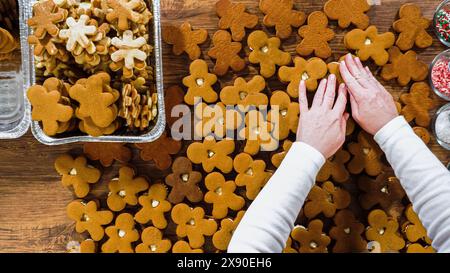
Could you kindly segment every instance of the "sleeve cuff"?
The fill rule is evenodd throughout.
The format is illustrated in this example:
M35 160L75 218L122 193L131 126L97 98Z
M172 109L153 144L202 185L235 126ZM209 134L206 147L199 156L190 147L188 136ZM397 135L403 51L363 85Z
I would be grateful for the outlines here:
M383 128L378 131L374 137L374 140L381 146L392 136L397 132L403 127L405 126L409 126L408 122L407 122L403 116L399 116L394 119L384 126Z
M322 154L318 150L311 146L303 142L295 142L292 146L282 163L290 164L294 164L298 167L298 166L302 166L302 168L311 169L309 170L313 172L317 172L321 169L324 164L326 160Z

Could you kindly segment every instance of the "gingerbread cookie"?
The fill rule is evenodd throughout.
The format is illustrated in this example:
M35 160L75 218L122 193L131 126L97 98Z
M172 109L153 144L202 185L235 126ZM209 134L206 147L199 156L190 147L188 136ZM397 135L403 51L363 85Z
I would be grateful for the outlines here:
M415 243L407 246L406 254L407 253L436 253L436 251L430 246L423 246L417 243Z
M268 104L268 99L266 94L262 93L266 86L265 79L261 76L257 75L247 82L244 78L238 77L234 82L234 86L227 86L222 89L220 93L220 100L226 105L237 105L246 107L252 105L257 107Z
M105 229L105 233L109 238L101 247L103 253L133 253L134 251L132 244L140 239L139 232L135 228L135 223L132 215L128 213L123 213L118 215L115 221L115 226L110 226Z
M140 156L142 160L147 161L153 161L158 169L162 170L166 170L170 167L172 163L172 159L170 155L175 155L181 150L182 144L180 141L176 141L167 136L166 132L164 131L160 138L150 143L140 143L135 145L140 151Z
M104 234L104 230L103 226L109 224L113 220L113 216L112 212L108 211L98 211L98 204L94 201L90 201L88 204L81 200L76 200L67 205L67 213L68 217L76 222L75 229L78 233L88 232L91 238L95 241L99 241L103 238Z
M334 182L342 183L346 182L350 177L349 173L345 166L345 164L349 161L351 157L349 153L343 149L340 149L336 154L327 160L318 174L316 180L320 182L324 182L332 178Z
M203 246L205 241L204 236L212 236L216 232L217 228L217 224L214 220L210 219L205 219L205 214L203 208L200 207L192 208L185 204L181 203L173 207L171 214L172 219L177 225L176 231L176 235L182 238L187 237L189 242L190 247L195 248L199 248Z
M348 146L348 151L354 156L347 166L348 170L351 174L360 174L363 170L369 175L373 176L377 176L382 170L383 164L381 160L383 153L372 137L365 132L360 132L358 135L358 142L354 143L350 143Z
M188 22L184 22L180 27L171 26L163 27L162 37L164 41L170 45L173 45L173 53L178 56L185 52L186 52L191 60L195 60L199 58L201 54L201 50L199 45L204 43L208 38L208 32L203 29L193 31L191 26Z
M411 81L420 81L425 80L428 75L428 65L422 61L418 60L416 52L411 50L403 54L398 47L393 46L389 51L389 63L383 66L383 68L381 72L381 76L384 80L388 81L392 79L397 79L397 82L402 86L406 86Z
M286 243L284 250L283 248L283 253L298 253L298 251L297 250L293 248L292 243L292 238L290 237L288 237L288 239Z
M245 200L239 196L234 193L236 189L236 185L234 181L226 181L223 175L217 172L209 173L205 178L205 185L208 190L204 198L205 202L213 205L212 216L216 219L221 219L227 216L229 209L236 211L242 209L245 204Z
M136 246L135 253L166 253L170 250L172 245L171 241L167 239L163 239L163 235L161 231L154 227L146 227L142 232L141 237L142 243Z
M289 95L283 91L276 91L272 93L270 100L271 109L268 116L268 120L274 124L275 128L275 135L278 135L278 140L283 140L288 137L290 132L296 134L298 127L300 111L299 103L295 102L291 102Z
M208 51L208 56L216 60L214 69L214 73L219 76L222 76L226 74L230 68L235 72L238 72L244 69L246 64L244 59L239 56L242 46L239 42L233 42L231 36L227 31L223 30L218 30L214 35L212 39L213 43L213 47Z
M411 49L415 45L419 48L426 48L432 45L434 39L425 31L430 27L431 21L422 16L421 8L415 4L408 3L403 5L402 5L399 11L399 19L393 23L393 27L396 32L400 33L396 42L396 44L402 51L406 51Z
M246 187L246 197L250 200L254 200L260 191L268 181L270 178L271 174L265 171L266 165L263 160L255 160L249 155L245 153L241 153L235 157L233 162L234 170L238 173L235 180L236 185L241 187L244 186Z
M395 35L390 32L379 34L376 26L370 26L365 30L355 29L347 33L344 38L344 43L346 47L351 50L356 50L356 54L362 61L366 61L372 59L378 66L382 66L386 64L389 60L389 55L387 50L393 46L395 42Z
M226 251L230 242L234 232L242 219L245 213L245 211L239 211L234 219L227 218L222 220L220 225L220 229L213 235L212 240L214 247L222 251Z
M81 15L78 21L72 17L67 18L66 22L67 26L67 29L61 29L59 32L58 37L64 41L65 41L67 51L74 53L79 53L74 51L76 48L80 50L86 50L90 54L95 53L96 49L94 44L92 40L92 36L96 34L98 28L94 25L88 25L88 21L90 20L89 16L85 15Z
M321 213L326 217L330 218L334 216L337 210L344 209L350 205L351 197L349 193L343 189L335 187L333 183L328 181L328 182L323 183L321 187L317 186L317 185L313 187L307 198L304 208L304 213L306 217L310 219L315 217Z
M142 224L146 224L151 221L152 225L159 229L163 229L167 227L167 221L165 218L164 213L168 212L172 207L170 203L166 200L167 194L167 189L162 183L158 183L151 186L146 194L139 197L139 204L143 207L135 214L135 219L138 223Z
M126 163L130 161L132 157L132 151L123 143L85 143L83 147L83 151L86 156L91 160L100 161L101 165L105 167L110 167L115 160L121 163Z
M419 240L424 242L428 245L432 245L432 240L428 237L427 232L427 231L421 222L418 216L414 211L412 206L413 205L409 204L405 211L405 215L408 221L405 223L402 229L408 241L412 243L418 242Z
M183 105L185 93L184 91L181 87L177 85L173 85L166 90L165 95L165 101L166 117L166 121L170 128L171 127L172 127L175 122L181 118L178 116L172 116L172 112L175 108L176 107L180 105Z
M431 119L428 111L434 108L434 103L430 96L430 88L427 83L423 82L419 82L412 85L409 93L402 94L400 97L401 102L405 105L402 109L401 113L405 118L408 122L415 121L416 125L424 127L428 127Z
M171 203L176 204L181 203L185 198L194 203L199 202L203 199L203 194L202 190L198 186L202 179L202 174L199 172L193 171L191 162L188 158L184 157L178 157L174 162L172 166L172 174L169 174L165 179L166 184L172 187L172 189L169 195L168 199Z
M293 143L289 140L285 140L282 147L283 151L279 153L274 154L271 158L271 161L273 165L277 168L281 166L281 164L291 147Z
M150 18L151 14L149 14L148 9L145 13L146 7L145 1L133 0L106 0L106 20L113 24L117 27L119 31L125 31L130 29L130 25L138 23L146 24ZM143 7L145 8L143 12Z
M367 242L363 239L362 235L365 229L364 225L359 222L355 217L351 210L342 210L336 213L334 218L334 222L335 226L332 227L329 234L332 239L337 240L332 250L334 253L338 253L363 252L367 250Z
M52 0L48 0L44 1L40 1L33 5L33 15L27 22L28 26L29 26L34 30L33 33L39 40L44 38L48 34L54 37L58 35L59 29L56 24L61 22L65 20L67 14L64 10L59 8Z
M0 27L0 58L5 58L16 49L17 49L19 45L9 31Z
M417 136L422 139L422 140L427 146L430 143L431 139L430 133L429 132L426 128L417 126L413 128L413 129Z
M373 210L368 217L368 222L370 226L367 229L365 233L367 239L371 241L376 241L380 243L381 249L382 252L397 251L405 247L405 242L402 237L398 233L398 229L399 225L397 221L393 219L388 218L385 212L381 210Z
M234 41L242 41L246 34L245 29L253 29L258 23L258 16L245 12L246 8L244 4L240 3L233 3L229 0L219 0L216 4L216 10L217 14L220 18L218 25L219 29L224 29L222 30L230 29Z
M288 94L293 98L298 98L299 94L299 87L301 80L304 80L308 91L316 91L318 85L318 81L326 76L327 72L327 65L322 59L313 57L307 60L297 56L294 60L294 67L290 67L284 66L279 69L278 75L281 81L284 82L289 83L287 90Z
M314 53L314 55L325 60L331 56L332 52L328 42L332 40L335 36L334 31L328 27L328 19L326 15L320 11L316 11L311 13L308 17L308 23L306 26L302 26L298 31L299 34L302 40L298 45L296 49L297 53L302 56L308 56Z
M80 243L80 253L96 253L97 251L97 247L96 243L92 240L91 239L87 239Z
M279 139L275 130L275 125L271 122L266 119L261 111L255 110L251 110L246 114L245 121L245 127L239 131L239 137L242 139L246 139L246 145L243 151L251 155L255 155L262 151L273 151L277 149L279 144L277 139Z
M247 43L251 51L249 57L249 61L254 64L260 64L260 73L263 77L268 78L272 77L276 72L276 67L279 66L288 65L291 61L291 57L290 53L280 50L281 43L280 39L276 37L269 38L265 32L258 30L253 32L249 35Z
M107 205L111 210L116 212L121 211L128 205L134 206L138 204L138 199L137 195L141 192L147 190L149 186L147 180L142 177L135 177L135 171L131 168L126 166L119 169L119 178L116 178L110 181L108 185L109 191L107 201Z
M192 249L188 243L184 241L178 241L173 245L172 249L172 253L203 253L203 250L201 249Z
M291 233L291 237L300 244L299 253L324 253L328 252L327 246L330 244L331 240L327 235L323 233L323 222L317 219L309 222L308 228L301 226L297 226L293 229Z
M187 152L187 156L193 163L198 164L202 164L204 170L208 173L212 172L215 168L219 169L222 173L228 173L232 171L233 165L233 160L229 155L234 152L235 144L233 140L226 139L218 142L213 138L209 137L204 139L203 143L193 143L188 147Z
M195 132L196 136L200 136L204 137L212 135L218 139L224 138L227 132L235 130L240 127L243 121L242 114L240 110L235 110L235 108L231 106L226 106L221 102L216 103L218 104L208 105L204 104L204 103L194 106L195 110L195 114L198 119L195 125Z
M207 63L203 60L198 59L192 62L190 66L190 75L184 78L183 79L183 83L188 89L188 90L184 98L185 103L189 105L195 105L195 98L201 98L204 102L209 103L217 102L218 96L212 86L217 82L217 76L208 72L208 67Z
M62 177L61 183L66 187L72 186L74 190L75 195L79 198L83 198L88 195L90 188L89 184L93 184L98 182L102 173L99 170L92 166L88 164L86 158L82 156L78 157L75 159L71 156L67 154L57 157L54 165L56 170Z
M305 23L306 17L304 13L299 11L294 10L294 0L260 0L259 8L265 15L263 20L263 24L268 27L275 27L276 34L279 38L284 39L288 38L292 32L292 27L299 27Z
M366 0L330 0L324 4L324 11L328 17L332 20L337 20L339 27L344 28L348 28L351 24L355 25L358 29L366 29L369 25L370 20L366 13L370 8L370 6Z

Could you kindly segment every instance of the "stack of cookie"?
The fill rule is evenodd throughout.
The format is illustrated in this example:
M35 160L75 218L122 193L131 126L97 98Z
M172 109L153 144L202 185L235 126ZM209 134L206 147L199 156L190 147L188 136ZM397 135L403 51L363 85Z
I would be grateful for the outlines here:
M41 83L48 77L55 77L65 82L74 85L91 78L105 71L111 79L104 88L111 89L111 85L121 91L114 95L114 101L104 109L105 113L97 113L104 116L108 116L108 122L92 122L91 118L80 112L82 98L75 99L72 105L74 110L79 131L94 136L98 136L114 134L118 129L123 128L120 133L137 134L147 131L157 117L157 101L149 98L156 97L153 85L152 67L147 66L147 60L151 56L153 47L149 44L150 37L148 24L153 17L149 9L150 4L144 0L130 2L126 0L92 0L83 2L68 0L40 0L33 7L33 15L28 21L28 25L33 29L33 34L28 37L28 42L33 45L38 77L36 82ZM139 92L134 94L134 110L132 118L129 114L129 93L130 86ZM126 12L129 16L123 17L122 12ZM47 135L54 136L47 131L43 130ZM34 111L36 105L32 104ZM71 133L76 135L76 130Z

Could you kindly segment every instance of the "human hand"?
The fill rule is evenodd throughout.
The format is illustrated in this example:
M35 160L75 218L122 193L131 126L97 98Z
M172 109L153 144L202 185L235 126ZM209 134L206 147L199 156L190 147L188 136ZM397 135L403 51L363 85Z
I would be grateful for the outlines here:
M341 75L347 86L350 98L353 119L367 132L374 135L388 123L398 116L398 111L392 96L379 82L372 74L368 67L363 67L363 66L359 58L353 58L349 53L340 64L340 69Z
M321 81L315 95L311 108L309 110L305 82L301 80L299 91L300 116L297 136L297 140L305 143L313 147L323 154L325 158L329 158L335 154L344 143L346 134L346 125L349 115L345 110L347 102L347 90L344 84L339 85L338 97L335 104L336 90L336 79L335 75L330 75L327 82L326 78Z

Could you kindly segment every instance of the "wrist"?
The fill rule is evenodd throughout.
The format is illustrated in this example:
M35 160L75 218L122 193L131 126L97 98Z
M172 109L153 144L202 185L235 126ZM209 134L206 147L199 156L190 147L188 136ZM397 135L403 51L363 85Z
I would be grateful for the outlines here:
M408 122L407 122L403 116L397 116L390 121L386 124L379 130L378 130L374 136L374 140L380 145L381 145L401 128L405 126L409 126Z

